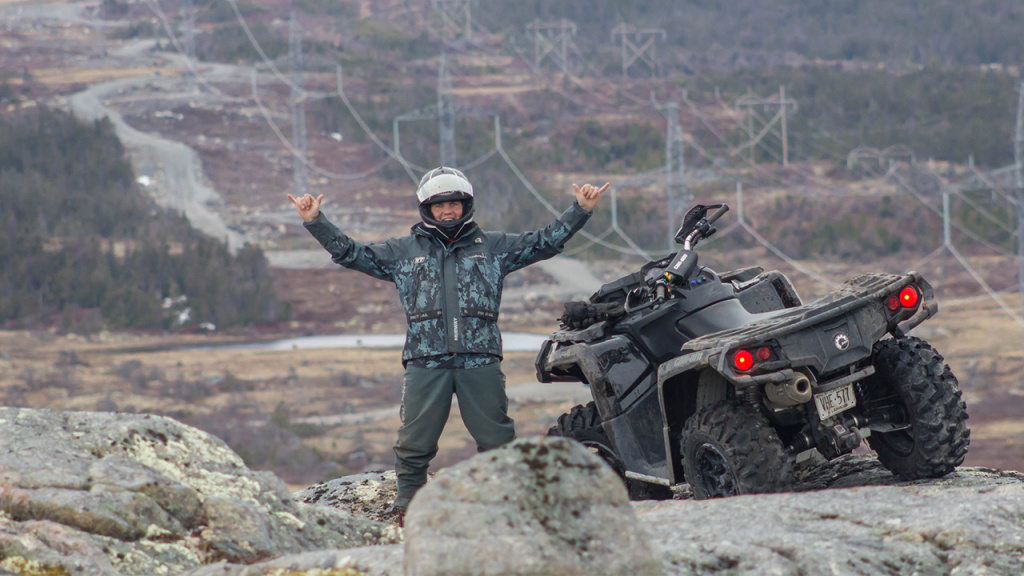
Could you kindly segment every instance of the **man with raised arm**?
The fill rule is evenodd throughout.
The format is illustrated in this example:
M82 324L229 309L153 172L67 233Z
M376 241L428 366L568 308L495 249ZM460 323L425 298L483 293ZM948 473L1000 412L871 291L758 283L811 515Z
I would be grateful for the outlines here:
M473 221L474 187L460 170L440 166L423 176L416 191L422 221L413 226L409 235L373 244L363 244L350 239L321 212L322 197L288 195L304 221L304 226L331 255L335 263L395 284L409 324L402 357L405 373L398 440L394 446L398 493L393 505L401 518L415 492L426 483L428 465L437 452L440 435L449 416L453 394L458 398L462 419L481 452L514 440L514 421L509 417L504 375L501 370L502 346L497 322L504 278L507 274L560 253L569 239L584 226L609 184L574 186L575 202L551 224L540 230L518 234L482 231Z

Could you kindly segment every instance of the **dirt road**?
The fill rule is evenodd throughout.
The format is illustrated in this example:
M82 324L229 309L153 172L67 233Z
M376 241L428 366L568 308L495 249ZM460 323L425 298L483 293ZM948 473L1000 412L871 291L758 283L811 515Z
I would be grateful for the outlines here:
M135 172L140 176L148 176L151 182L147 189L159 205L183 213L196 228L213 237L225 240L232 251L240 248L244 242L242 234L228 228L222 218L210 205L223 202L220 195L203 181L201 159L196 151L181 143L138 131L126 123L120 113L104 104L104 98L156 81L152 75L100 83L70 97L69 101L72 111L80 118L91 120L107 117L113 124L119 137L129 152ZM143 47L134 45L124 49L125 54L138 53Z

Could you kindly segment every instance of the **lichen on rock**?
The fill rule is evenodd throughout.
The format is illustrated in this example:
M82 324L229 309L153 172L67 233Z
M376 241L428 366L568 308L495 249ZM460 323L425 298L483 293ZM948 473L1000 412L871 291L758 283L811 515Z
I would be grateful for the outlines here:
M338 549L399 541L392 527L330 508L313 507L294 501L279 478L268 472L251 471L220 439L166 417L132 414L55 412L46 410L0 408L0 437L5 440L0 456L0 558L20 557L43 566L61 567L72 574L170 574L219 560L248 563L311 550Z
M439 574L462 573L487 574L647 574L660 572L662 564L643 536L621 480L611 468L577 442L559 438L521 439L442 471L414 497L405 520L405 569L408 574Z

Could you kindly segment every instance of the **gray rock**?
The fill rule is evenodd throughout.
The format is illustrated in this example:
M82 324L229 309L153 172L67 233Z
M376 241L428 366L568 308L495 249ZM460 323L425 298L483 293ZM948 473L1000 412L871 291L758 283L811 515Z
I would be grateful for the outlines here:
M370 519L394 520L388 509L395 490L392 472L334 479L289 496L275 475L249 470L222 441L169 419L143 415L76 413L0 408L0 574L275 576L286 574L379 575L456 573L745 575L750 574L881 574L1024 575L1024 473L965 467L940 480L901 482L869 456L850 456L800 469L795 492L705 501L688 500L686 487L676 490L676 501L628 503L620 480L602 461L580 447L562 439L522 440L441 471L416 497L408 514L403 548L400 529Z
M299 502L326 506L355 515L369 518L384 523L397 525L398 515L391 505L395 497L397 489L394 470L383 472L370 472L342 477L317 484L302 490L292 493L292 497Z
M413 498L406 517L404 566L407 574L530 574L656 574L662 569L639 527L621 480L604 462L577 443L559 438L520 439L509 445L477 456L441 472Z
M168 418L146 415L99 413L60 413L44 410L0 408L0 562L0 570L17 564L61 568L72 574L169 574L222 560L243 564L313 550L338 549L401 541L396 528L326 507L312 506L292 500L282 481L271 473L252 471L221 440Z
M246 566L226 563L219 563L198 568L188 572L182 576L297 576L301 575L314 576L400 576L404 574L401 545L386 545L354 548L345 550L312 552L290 555Z
M893 484L776 494L743 496L719 500L648 503L638 506L638 515L651 543L665 557L664 573L684 575L789 575L814 574L873 575L906 574L1007 575L1024 574L1024 474L978 468L963 468L942 479L901 483L879 468L873 457L851 457L838 464L854 470L864 484ZM850 478L822 473L826 483L850 485Z

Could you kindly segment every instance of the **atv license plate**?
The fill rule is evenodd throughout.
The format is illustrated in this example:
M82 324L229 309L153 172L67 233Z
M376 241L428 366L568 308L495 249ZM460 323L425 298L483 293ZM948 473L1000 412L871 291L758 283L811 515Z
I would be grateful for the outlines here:
M855 406L856 400L852 383L837 389L815 395L814 398L820 419L824 420Z

